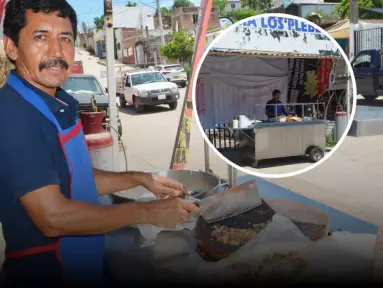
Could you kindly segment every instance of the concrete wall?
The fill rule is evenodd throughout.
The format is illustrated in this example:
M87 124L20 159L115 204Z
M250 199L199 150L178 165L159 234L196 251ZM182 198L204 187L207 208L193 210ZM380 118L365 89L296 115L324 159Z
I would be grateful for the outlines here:
M231 11L241 9L241 1L229 1L225 8L224 7L224 11Z
M180 7L172 12L172 27L173 31L182 30L192 30L196 29L195 17L198 19L199 11L200 7ZM213 7L210 16L208 30L214 29L220 27L219 16L219 12L220 12L218 7Z
M122 36L122 60L124 64L136 64L136 57L135 44L137 39L136 34L137 30L132 28L123 28L122 30L121 28Z

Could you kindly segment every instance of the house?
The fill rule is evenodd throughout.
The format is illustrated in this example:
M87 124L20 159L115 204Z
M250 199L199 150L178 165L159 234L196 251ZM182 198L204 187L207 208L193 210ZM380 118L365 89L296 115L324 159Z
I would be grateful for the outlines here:
M309 20L313 22L324 29L325 29L334 24L340 19L334 12L337 3L324 3L323 1L305 0L295 0L287 1L277 0L272 3L272 8L268 9L267 13L280 13L292 15L304 18Z
M128 64L136 64L136 40L137 28L118 28L114 30L115 38L115 49L116 57L121 63Z
M94 33L94 43L95 49L94 47L95 55L98 57L102 59L106 58L106 43L105 32L104 30L100 30Z
M79 47L91 47L93 50L94 48L94 43L93 39L94 33L92 32L87 32L89 33L80 32L82 33L78 33L77 37L77 41L76 41Z
M126 64L131 64L133 65L145 60L145 53L148 53L140 43L147 39L151 32L155 30L154 25L154 10L147 7L118 7L113 9L113 18L115 49L115 58L118 62ZM104 29L96 32L94 38L95 53L98 57L103 58L106 56L106 42Z
M154 9L147 7L120 7L116 8L113 8L113 23L115 30L115 36L116 58L124 64L137 64L146 61L147 56L144 56L148 53L146 45L143 44L149 36L151 31L155 30L154 25Z
M227 5L225 6L224 11L230 11L237 10L242 8L241 5L241 1L239 0L229 0Z
M176 9L171 13L172 23L172 30L175 31L184 30L188 30L190 34L195 35L196 27L199 18L199 14L200 8L198 7L181 7ZM219 19L220 15L220 11L218 7L212 7L208 26L208 30L214 30L220 28L220 24Z

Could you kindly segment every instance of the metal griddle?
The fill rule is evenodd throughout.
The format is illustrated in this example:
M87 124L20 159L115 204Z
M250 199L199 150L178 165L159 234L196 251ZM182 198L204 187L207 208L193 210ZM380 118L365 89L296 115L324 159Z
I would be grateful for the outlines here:
M223 225L231 228L242 229L252 229L254 224L266 223L272 220L275 212L263 199L261 204L255 208L242 214L219 221L210 224L205 221L203 217L199 217L197 221L195 230L201 256L208 258L210 258L205 260L218 261L229 256L242 246L223 245L211 239L211 234L215 225Z

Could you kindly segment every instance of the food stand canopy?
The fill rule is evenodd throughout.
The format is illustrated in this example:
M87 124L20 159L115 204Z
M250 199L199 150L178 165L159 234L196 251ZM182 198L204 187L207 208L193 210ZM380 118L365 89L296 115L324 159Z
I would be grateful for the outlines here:
M342 58L340 52L330 39L310 25L308 21L266 16L259 18L251 19L239 27L232 26L218 39L201 66L196 89L197 110L203 128L212 128L217 124L226 123L239 114L246 113L252 118L266 120L265 107L256 107L256 104L265 104L270 99L274 89L278 89L282 92L281 101L287 102L289 71L288 58Z

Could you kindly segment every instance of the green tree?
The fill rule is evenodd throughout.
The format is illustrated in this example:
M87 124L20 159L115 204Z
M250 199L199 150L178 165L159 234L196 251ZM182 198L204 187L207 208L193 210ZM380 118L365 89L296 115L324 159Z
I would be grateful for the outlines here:
M220 13L222 16L222 12L223 14L225 8L229 2L228 0L213 0L213 6L217 7L220 9Z
M161 47L161 52L163 56L170 60L179 60L182 64L187 60L193 55L194 45L194 37L190 35L187 31L183 30L179 30L181 31L173 32L170 36L170 42L167 44Z
M104 26L104 15L100 16L102 17L94 17L93 21L95 26L96 26L97 31L98 30L102 30Z
M267 11L271 6L272 0L248 0L249 9L250 8L256 11L257 11L257 15L259 13L263 13Z
M128 1L128 3L124 6L127 7L136 7L137 5L137 3L135 2Z
M362 8L382 7L382 5L381 0L358 0L359 12L359 18L362 19L372 19L370 18L376 19L380 18L379 19L383 18L382 14L371 12ZM350 7L349 0L341 0L335 8L334 11L341 19L348 19L350 16Z
M173 2L172 9L172 10L182 7L193 7L195 6L193 2L189 0L176 0Z
M238 10L224 12L222 13L222 17L226 17L231 19L232 21L236 22L243 19L259 14L258 12L253 9L236 9Z
M241 0L241 7L244 8L248 6L249 4L249 0Z

